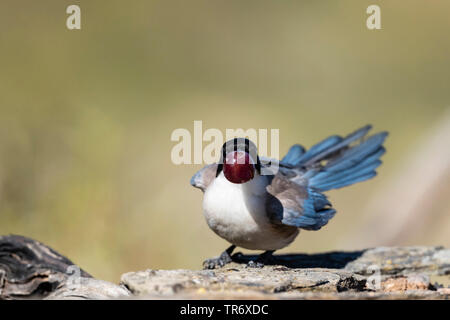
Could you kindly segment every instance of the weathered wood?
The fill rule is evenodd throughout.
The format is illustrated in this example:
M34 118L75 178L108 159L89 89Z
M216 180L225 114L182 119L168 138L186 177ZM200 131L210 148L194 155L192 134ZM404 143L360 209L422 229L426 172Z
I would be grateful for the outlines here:
M77 298L94 299L113 298L129 294L124 288L111 283L94 279L88 273L77 266L71 261L49 247L35 240L17 235L0 236L0 299L42 299L47 297L52 298Z

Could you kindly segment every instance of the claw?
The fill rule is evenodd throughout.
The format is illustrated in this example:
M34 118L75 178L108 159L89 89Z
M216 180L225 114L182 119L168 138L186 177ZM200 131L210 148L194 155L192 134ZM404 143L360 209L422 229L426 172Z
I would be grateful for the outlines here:
M269 250L271 251L266 251L260 255L258 257L255 261L251 260L248 262L246 267L249 268L263 268L265 264L269 264L272 261L273 257L272 255L274 251Z
M228 262L226 262L220 257L216 258L214 258L208 259L203 262L203 268L206 269L213 269L222 267Z
M256 261L256 262L252 260L251 260L247 263L246 267L249 268L262 268L264 267L264 263Z
M206 259L203 263L203 268L206 269L213 269L222 267L227 264L231 262L232 262L231 254L235 247L236 246L232 245L218 257L216 258Z

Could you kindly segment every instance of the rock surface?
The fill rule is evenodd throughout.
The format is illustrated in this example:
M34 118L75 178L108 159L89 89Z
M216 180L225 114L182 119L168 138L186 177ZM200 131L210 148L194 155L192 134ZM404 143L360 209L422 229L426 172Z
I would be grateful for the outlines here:
M246 267L248 262L257 256L232 255L234 262L216 270L149 270L122 274L120 285L95 279L67 258L45 245L35 240L21 236L0 236L0 299L450 299L450 250L440 247L383 247L351 252L334 252L318 254L276 255L270 264L258 269Z
M260 269L247 268L245 263L256 256L234 255L235 262L215 270L150 270L126 273L121 277L121 283L136 297L142 298L233 299L450 299L449 289L443 287L450 283L450 250L439 247L381 247L357 252L336 252L308 255L277 255L272 264ZM441 283L432 283L431 279L438 279Z

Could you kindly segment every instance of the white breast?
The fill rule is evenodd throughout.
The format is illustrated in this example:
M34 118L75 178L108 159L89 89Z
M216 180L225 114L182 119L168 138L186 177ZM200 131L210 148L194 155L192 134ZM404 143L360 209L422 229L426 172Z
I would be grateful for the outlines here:
M221 172L220 174L210 185L205 192L203 202L203 212L209 227L220 236L231 243L244 248L258 250L274 250L282 248L292 242L299 231L286 233L279 230L270 222L265 210L266 192L266 187L268 183L267 177L258 175L253 179L246 183L242 184L236 184L229 182Z

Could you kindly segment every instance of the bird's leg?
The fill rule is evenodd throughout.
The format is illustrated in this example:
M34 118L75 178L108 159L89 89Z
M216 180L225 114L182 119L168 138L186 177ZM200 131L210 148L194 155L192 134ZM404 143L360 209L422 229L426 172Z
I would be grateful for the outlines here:
M208 259L203 262L203 268L206 269L214 269L218 267L222 267L227 264L231 262L232 262L231 254L236 247L235 245L232 245L222 253L219 257L215 258Z
M273 258L273 254L275 250L268 250L258 256L258 257L255 261L251 260L247 263L247 267L252 268L260 268L264 267L265 264L269 263L272 258Z

